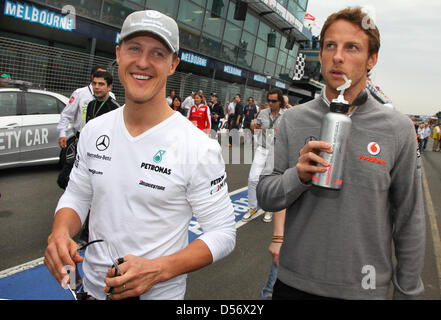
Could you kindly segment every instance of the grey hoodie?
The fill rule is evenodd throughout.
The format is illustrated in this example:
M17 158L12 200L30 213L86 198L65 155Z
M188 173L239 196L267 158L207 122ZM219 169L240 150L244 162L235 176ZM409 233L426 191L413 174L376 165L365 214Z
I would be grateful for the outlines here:
M296 166L300 150L311 137L319 139L322 118L330 110L323 93L320 97L303 105L287 110L281 119L275 142L274 159L269 161L260 178L257 190L258 204L266 211L278 211L287 207L285 227L285 238L280 254L278 278L287 285L317 295L347 299L386 299L391 279L395 288L395 298L413 298L425 290L420 277L423 266L425 245L425 222L420 163L414 127L410 119L397 111L384 107L370 95L366 103L356 108L352 115L352 127L346 156L342 190L338 191L318 188L309 184L303 184L298 178ZM368 147L372 142L376 142L380 152L376 155L369 152ZM395 254L398 264L394 270L392 259L392 244L395 244Z

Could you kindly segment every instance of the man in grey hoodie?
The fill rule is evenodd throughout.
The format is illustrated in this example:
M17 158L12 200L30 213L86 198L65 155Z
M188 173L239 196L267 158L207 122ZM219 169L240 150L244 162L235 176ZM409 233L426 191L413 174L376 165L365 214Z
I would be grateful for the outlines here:
M352 80L352 86L345 91L345 99L351 104L366 87L367 73L376 65L380 43L380 37L378 29L360 8L347 8L330 16L324 24L320 38L321 47L319 56L326 85L320 97L303 105L286 111L281 119L274 146L274 158L267 165L261 176L257 189L257 196L260 207L268 211L277 211L287 208L284 239L280 254L278 279L274 287L273 299L317 299L327 298L350 299L386 299L390 282L394 283L394 298L413 298L423 293L424 289L420 276L423 267L425 244L425 222L420 161L417 151L416 135L412 122L404 115L381 105L368 93L367 101L356 107L351 107L349 111L352 121L352 127L346 154L342 188L338 191L320 188L310 185L313 173L327 171L328 163L317 154L321 151L333 152L329 143L318 141L322 119L329 110L329 102L338 97L337 88L344 83L343 75ZM397 263L394 270L392 243Z

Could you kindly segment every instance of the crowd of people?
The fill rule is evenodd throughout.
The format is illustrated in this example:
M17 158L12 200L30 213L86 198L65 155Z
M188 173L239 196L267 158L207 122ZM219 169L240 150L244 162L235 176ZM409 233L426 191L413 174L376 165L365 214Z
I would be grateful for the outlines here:
M203 131L212 138L217 138L216 134L221 128L221 124L225 123L224 128L228 130L239 129L248 129L252 131L251 125L252 121L256 119L260 111L269 107L268 103L259 104L252 96L248 97L246 105L242 104L242 98L240 93L235 94L230 101L226 101L225 105L223 105L217 92L211 92L207 97L202 90L192 91L183 101L180 96L176 95L176 91L172 88L167 97L167 102L173 110L178 112L189 119L194 125ZM283 108L291 108L288 96L283 94ZM229 144L231 147L232 139L230 136Z
M256 133L258 146L248 178L248 194L249 210L242 219L247 222L255 215L259 205L265 212L263 220L269 223L274 217L274 230L271 243L272 267L261 298L310 300L323 299L386 299L390 283L394 283L394 298L411 299L423 294L424 286L421 280L425 243L425 218L419 158L416 154L418 133L420 149L424 149L430 126L414 127L408 117L383 105L366 93L364 102L356 105L355 101L365 93L368 72L377 64L380 41L379 28L362 29L367 14L359 8L348 8L328 16L320 36L320 60L326 85L320 96L305 104L292 108L280 89L270 89L266 96L268 104L260 103L250 96L244 106L239 92L224 107L215 91L205 96L201 89L182 100L173 89L165 95L167 77L173 74L178 66L179 32L175 20L155 11L140 11L130 14L124 22L116 49L119 79L125 88L125 107L102 109L110 95L111 83L104 70L94 70L91 85L75 91L60 119L60 147L66 148L64 124L73 120L79 138L75 163L71 167L66 189L58 203L44 261L53 276L62 284L66 276L63 266L83 262L85 297L101 299L184 299L186 286L186 274L220 260L232 252L236 243L235 214L229 195L221 147L214 138L221 119L226 118L229 130L244 128ZM321 121L340 93L344 74L354 83L345 92L353 125L349 140L342 187L338 191L315 187L311 183L314 174L332 171L331 165L318 154L337 152L328 141L319 141ZM90 228L86 240L89 246L84 257L80 256L77 243L73 239L88 219ZM196 217L204 233L189 244L187 231L192 215ZM112 244L118 247L118 255L109 260ZM146 15L162 28L152 23L141 23ZM438 125L431 134L441 136Z
M440 151L441 142L440 125L441 123L434 123L426 121L419 121L421 122L416 121L415 117L412 116L411 119L415 127L415 131L417 135L418 146L421 153L426 150L429 140L432 140L432 151L436 152Z

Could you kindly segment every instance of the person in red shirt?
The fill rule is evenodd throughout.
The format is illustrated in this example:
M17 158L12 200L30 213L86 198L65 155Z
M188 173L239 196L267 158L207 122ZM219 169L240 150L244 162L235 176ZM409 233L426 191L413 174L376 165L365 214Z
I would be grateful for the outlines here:
M205 98L202 94L196 93L194 97L195 105L192 106L188 114L188 119L200 129L206 133L206 134L210 134L211 124L211 119L210 110L208 106L204 104Z

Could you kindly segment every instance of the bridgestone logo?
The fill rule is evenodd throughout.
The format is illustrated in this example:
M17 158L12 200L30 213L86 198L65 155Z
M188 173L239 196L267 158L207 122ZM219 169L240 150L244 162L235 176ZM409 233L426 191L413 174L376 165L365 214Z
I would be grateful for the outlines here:
M150 188L159 190L164 191L165 189L165 187L163 186L156 185L146 182L145 182L142 180L140 180L139 185L142 185Z

